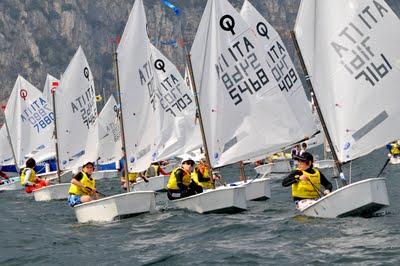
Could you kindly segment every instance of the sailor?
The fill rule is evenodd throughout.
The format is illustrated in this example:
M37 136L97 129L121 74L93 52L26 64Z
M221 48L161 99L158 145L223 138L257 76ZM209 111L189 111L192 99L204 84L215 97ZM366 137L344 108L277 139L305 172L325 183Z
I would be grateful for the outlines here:
M291 151L291 157L292 159L289 160L289 162L292 170L295 166L295 163L293 158L296 156L299 156L301 151L301 149L300 144L297 144Z
M38 177L36 175L34 168L36 166L36 162L33 158L29 158L26 162L26 167L22 169L21 170L21 177L20 175L21 181L21 185L25 187L25 190L27 193L31 193L35 190L46 186L49 185L49 182Z
M301 145L300 155L305 154L303 153L307 152L307 149L308 147L306 142L303 142Z
M68 201L69 206L74 207L74 206L82 203L89 202L95 199L98 199L98 194L96 191L96 183L92 176L94 169L94 163L88 162L82 166L82 171L75 175L71 180L71 185L70 185Z
M392 141L394 142L390 143L386 146L389 151L389 155L390 159L392 157L396 158L400 156L400 140L396 140L398 141Z
M298 161L298 165L296 170L292 171L282 182L282 186L287 187L292 185L292 194L293 200L297 203L302 200L307 199L318 199L322 194L320 191L321 184L326 190L322 193L325 195L329 194L332 190L332 185L327 179L317 168L313 167L313 158L312 154L306 152L301 155L293 157Z
M145 177L147 178L154 177L162 175L166 176L170 174L168 173L161 167L160 162L152 162L150 166L145 172Z
M5 173L0 170L0 177L1 177L6 180L9 179L9 176ZM1 178L0 181L0 185L4 183L4 182Z
M194 169L194 170L191 175L192 180L198 185L202 187L204 189L210 189L214 188L214 186L212 182L211 177L207 163L205 158L202 158Z
M167 184L167 195L170 200L173 200L190 196L197 194L202 192L202 187L197 184L191 180L191 173L195 164L194 160L187 156L187 157L182 158L181 165L172 171L169 180Z

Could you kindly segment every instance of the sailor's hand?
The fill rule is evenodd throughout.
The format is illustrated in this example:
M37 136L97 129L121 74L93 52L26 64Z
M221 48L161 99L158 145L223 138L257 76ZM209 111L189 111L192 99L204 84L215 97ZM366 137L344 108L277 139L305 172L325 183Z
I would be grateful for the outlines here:
M330 194L331 193L330 190L326 189L328 190L324 190L323 194L326 195Z
M303 181L307 181L307 176L303 175L302 176L301 175L299 179Z
M213 176L213 180L219 180L220 178L220 176L215 174Z

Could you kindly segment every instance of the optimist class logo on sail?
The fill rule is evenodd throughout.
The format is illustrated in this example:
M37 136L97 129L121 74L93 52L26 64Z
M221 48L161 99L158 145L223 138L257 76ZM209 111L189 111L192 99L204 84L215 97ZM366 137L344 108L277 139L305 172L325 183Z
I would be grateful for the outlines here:
M387 9L376 1L373 1L373 4L362 8L358 15L341 30L339 32L330 43L332 48L340 59L340 63L344 66L348 73L352 75L356 80L361 79L373 86L380 82L385 76L391 72L392 66L388 57L383 53L374 50L374 47L371 47L371 39L370 35L375 33L378 25L384 21L385 17L389 12Z
M94 88L92 83L90 83L89 88L85 92L70 103L73 114L80 113L82 121L87 127L89 129L91 124L92 125L95 123L97 115L96 108L96 97ZM89 68L85 67L83 72L86 79L90 82L89 73Z

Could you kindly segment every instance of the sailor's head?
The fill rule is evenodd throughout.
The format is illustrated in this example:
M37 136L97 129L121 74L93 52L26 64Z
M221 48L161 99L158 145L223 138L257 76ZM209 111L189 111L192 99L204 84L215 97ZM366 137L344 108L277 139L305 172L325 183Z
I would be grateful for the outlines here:
M94 171L94 163L92 162L89 162L85 163L82 167L82 171L86 173L87 174L91 175Z
M29 158L26 162L26 167L29 168L34 168L36 166L36 162L33 158Z
M204 158L201 158L197 166L202 173L208 166L206 158L202 157Z
M301 145L304 150L307 149L307 143L305 142L303 142L302 145Z
M181 162L182 168L183 168L187 171L191 171L195 164L194 160L190 157L188 156L184 156L186 157L183 157Z
M298 161L298 168L301 170L305 170L312 166L314 160L313 155L307 152L305 152L301 155L296 155L295 154L294 159Z

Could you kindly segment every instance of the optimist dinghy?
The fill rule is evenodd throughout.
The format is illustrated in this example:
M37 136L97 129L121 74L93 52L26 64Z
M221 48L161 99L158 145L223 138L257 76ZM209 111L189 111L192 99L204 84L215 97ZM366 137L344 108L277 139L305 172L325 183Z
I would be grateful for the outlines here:
M295 27L295 34L302 57L304 70L309 73L318 114L342 180L344 176L341 164L363 156L393 140L400 137L400 127L398 120L400 109L397 100L400 96L397 86L400 82L400 70L394 66L398 57L398 49L391 44L400 43L400 20L383 0L347 1L306 1L302 0ZM371 178L350 184L343 182L343 187L301 209L301 213L308 216L330 218L351 215L369 215L389 205L386 178ZM355 66L352 60L359 56L364 56L363 64ZM351 28L353 32L346 34L341 34ZM369 17L363 12L368 9ZM368 23L374 18L374 24ZM380 68L370 68L377 65Z

